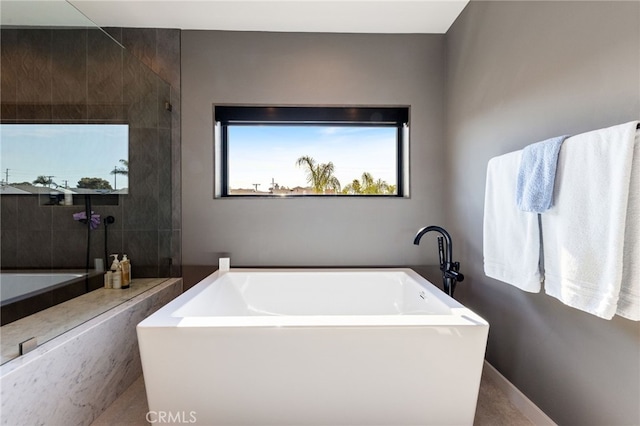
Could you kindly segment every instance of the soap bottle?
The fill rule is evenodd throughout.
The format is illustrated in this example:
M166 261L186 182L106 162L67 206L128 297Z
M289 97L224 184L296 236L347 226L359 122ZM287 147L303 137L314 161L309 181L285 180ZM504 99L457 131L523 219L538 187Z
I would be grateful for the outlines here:
M117 289L123 288L122 287L122 278L121 269L119 269L114 272L115 271L111 271L112 281L112 288Z
M115 272L116 271L117 271L119 265L118 254L112 254L111 256L114 258L110 267L110 270Z
M112 275L111 271L107 271L104 275L104 288L107 289L112 289L113 287L112 279Z
M118 254L112 254L114 259L110 268L111 274L112 288L116 289L120 289L122 286L122 271L120 263L118 260Z
M122 267L122 288L129 288L131 280L130 277L130 261L125 253L124 255L123 253L123 258L121 262L120 263L121 269Z

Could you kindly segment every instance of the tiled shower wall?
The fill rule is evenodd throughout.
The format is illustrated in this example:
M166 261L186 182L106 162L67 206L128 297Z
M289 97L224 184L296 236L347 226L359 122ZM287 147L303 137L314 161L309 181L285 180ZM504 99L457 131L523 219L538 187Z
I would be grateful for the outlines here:
M170 102L171 106L170 118L171 164L170 176L171 182L171 227L167 229L159 229L159 252L171 253L170 277L180 277L182 273L181 228L181 56L181 33L179 29L132 28L111 28L103 28L108 33L125 47L129 53L135 57L166 82L170 84L171 96ZM171 246L164 246L168 242ZM165 108L161 103L160 108Z
M97 29L79 29L3 28L1 34L1 119L3 123L128 123L130 127L129 154L129 194L120 196L117 205L102 205L99 196L92 197L94 211L104 217L115 216L115 223L108 227L108 252L113 253L127 253L132 260L134 277L179 276L181 260L180 237L181 224L180 203L180 30L110 29L110 34L129 49L123 49L103 32ZM86 227L72 219L72 214L84 210L84 206L43 206L35 195L5 196L0 199L1 268L85 268L87 234ZM91 259L104 256L105 229L103 224L91 233ZM166 102L171 103L172 111L167 111ZM167 81L161 80L152 70Z

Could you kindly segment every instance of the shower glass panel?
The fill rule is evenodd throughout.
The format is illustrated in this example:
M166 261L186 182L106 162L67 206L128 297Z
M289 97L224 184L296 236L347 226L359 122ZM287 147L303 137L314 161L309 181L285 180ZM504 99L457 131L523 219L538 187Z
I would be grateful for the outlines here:
M171 87L109 35L65 1L4 1L0 3L1 35L0 147L2 151L0 182L0 267L0 293L4 294L0 312L2 316L2 364L18 355L18 343L35 336L41 344L162 281L171 274L172 210ZM66 138L64 156L55 150L46 155L58 157L50 164L56 172L41 172L34 176L21 174L25 166L11 163L4 141L18 125L25 132L56 132L66 126L87 132ZM102 273L95 266L109 268L108 256L113 253L126 254L131 260L134 281L128 290L104 290ZM70 306L68 322L56 327L56 334L33 332L32 322L58 323L61 306ZM31 274L40 278L45 273L52 275L67 274L68 280L39 288ZM80 147L68 150L73 140L102 140L88 154ZM124 133L126 143L110 143L103 135L115 128ZM90 186L104 183L78 184L84 178L100 178L116 190L99 190ZM31 151L33 166L46 152L34 146ZM99 172L88 172L88 163L99 164ZM101 294L101 303L92 303L89 297ZM83 175L76 179L75 170L83 170ZM29 327L29 335L21 333Z

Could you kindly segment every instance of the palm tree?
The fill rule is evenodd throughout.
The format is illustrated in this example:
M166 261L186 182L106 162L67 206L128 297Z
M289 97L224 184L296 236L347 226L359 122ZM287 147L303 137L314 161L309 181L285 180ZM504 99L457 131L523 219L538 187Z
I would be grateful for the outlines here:
M386 181L381 180L383 179L377 179L373 185L375 189L375 194L388 194L392 193L389 188L389 186Z
M362 192L362 186L359 180L358 179L354 179L351 183L344 187L342 191L343 194L361 194Z
M110 173L110 174L114 175L114 188L118 189L117 188L117 175L121 175L128 176L128 161L120 158L119 162L124 166L119 168L115 165L114 168Z
M339 180L335 177L334 172L335 168L332 162L317 164L313 158L309 156L303 156L297 159L296 164L297 166L306 168L307 181L312 187L314 192L319 193L324 193L328 190L339 191L341 186Z
M371 195L390 194L394 194L396 190L396 186L387 184L387 182L381 179L375 180L371 174L367 172L364 172L361 177L361 181L357 179L354 179L351 184L347 185L342 192L345 194L360 194Z
M128 164L128 160L122 159L119 160L123 167L118 169L118 174L127 175L128 175L128 169L129 165Z

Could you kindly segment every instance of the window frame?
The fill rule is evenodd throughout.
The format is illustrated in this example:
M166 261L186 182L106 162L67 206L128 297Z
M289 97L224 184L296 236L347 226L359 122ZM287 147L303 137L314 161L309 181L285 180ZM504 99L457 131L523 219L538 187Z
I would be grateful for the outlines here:
M409 198L409 163L408 159L409 145L409 106L278 106L213 104L214 135L214 198L276 198L333 197L356 198L370 197L379 198ZM230 194L228 178L229 174L229 150L228 125L264 125L339 126L393 127L397 129L396 138L396 194L242 194Z

